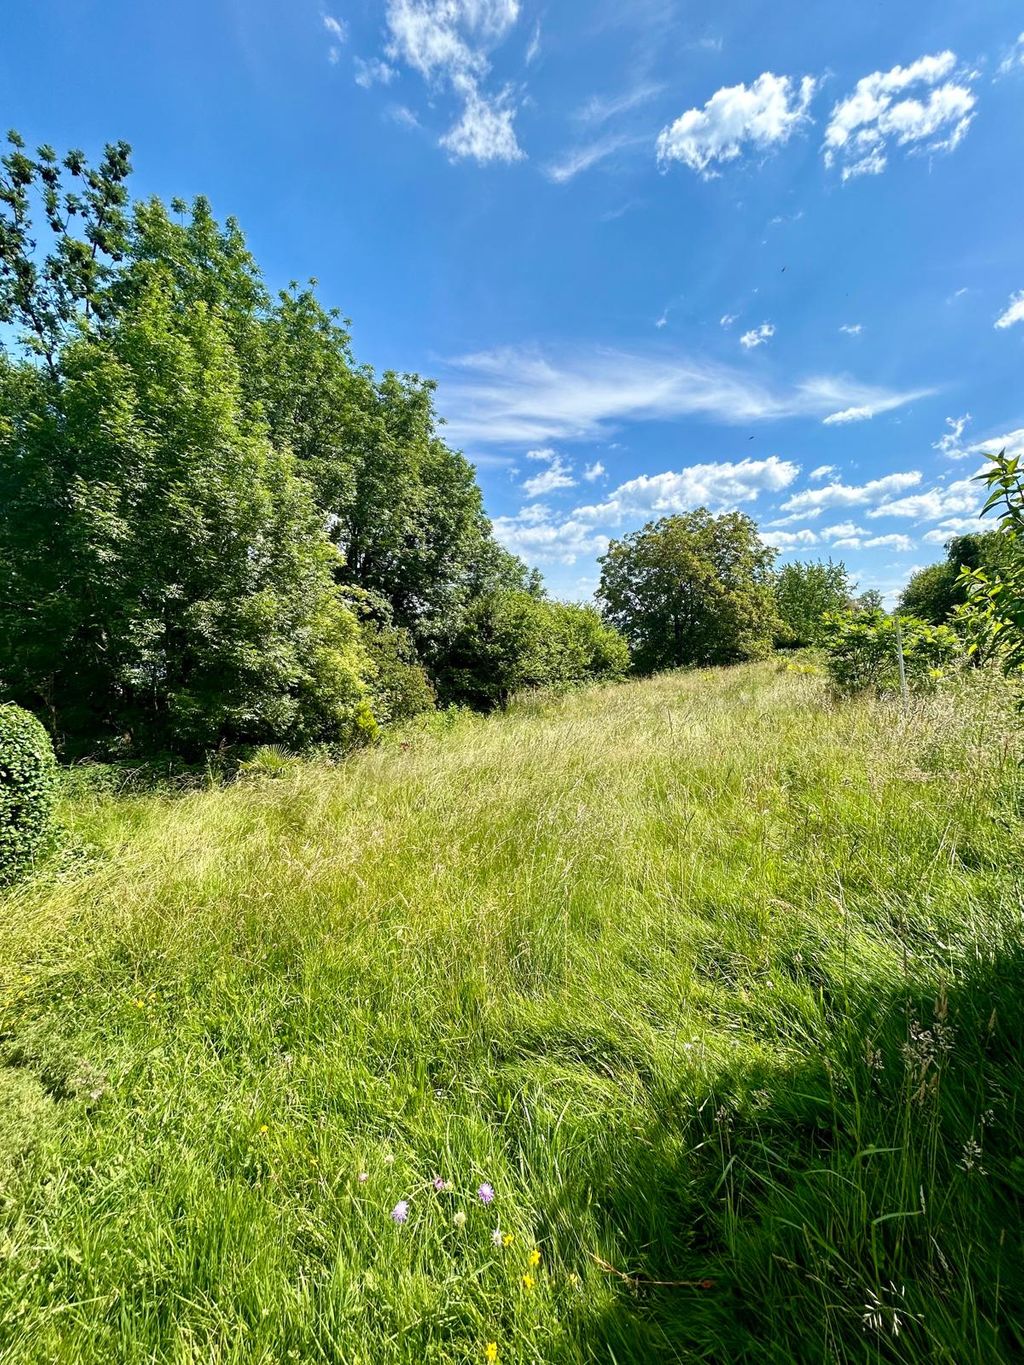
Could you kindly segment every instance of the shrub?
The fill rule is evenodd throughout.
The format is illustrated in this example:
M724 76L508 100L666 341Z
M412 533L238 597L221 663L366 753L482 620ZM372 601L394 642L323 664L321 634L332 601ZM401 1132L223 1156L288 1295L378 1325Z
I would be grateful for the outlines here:
M57 789L57 769L51 742L43 726L29 713L16 705L0 705L0 884L13 880L31 861L51 829Z
M961 645L955 632L947 626L932 626L915 618L888 616L879 610L853 615L830 613L826 618L826 668L835 688L845 694L870 691L880 694L899 691L900 685L897 630L901 630L907 683L910 690L925 691L941 678L944 669L961 654Z

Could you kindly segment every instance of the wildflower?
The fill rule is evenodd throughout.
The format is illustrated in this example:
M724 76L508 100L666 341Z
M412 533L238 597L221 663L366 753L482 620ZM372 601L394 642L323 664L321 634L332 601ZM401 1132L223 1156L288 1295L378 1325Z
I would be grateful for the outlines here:
M363 1184L367 1183L369 1176L368 1172L362 1171L358 1174L357 1179L359 1184Z
M384 1156L384 1161L386 1165L393 1165L395 1161L395 1157L393 1153L389 1153Z
M453 1221L454 1225L458 1228L464 1227L467 1221L467 1215L463 1210L459 1210L454 1214Z
M491 1240L493 1245L498 1248L502 1248L504 1239L500 1229L496 1227L491 1235Z
M448 1192L453 1188L452 1182L438 1176L432 1181L434 1189L439 1193Z
M485 1360L488 1362L496 1362L498 1357L498 1348L496 1342L491 1341L486 1344L485 1351Z
M392 1220L397 1224L403 1224L407 1221L409 1212L409 1203L405 1200L400 1200L393 1209L391 1215Z
M141 1010L145 1008L145 1001L137 997L133 1002L134 1007Z
M523 1274L522 1281L524 1286L528 1291L533 1289L536 1283L535 1277L529 1273Z
M479 1198L486 1206L493 1202L495 1196L493 1188L489 1183L485 1182L479 1186L478 1193Z
M502 1243L504 1247L508 1247L512 1245L514 1241L514 1236L509 1233L504 1234Z
M528 1260L529 1265L533 1268L539 1266L542 1258L539 1249L535 1249L530 1252Z
M269 1132L269 1128L267 1124L262 1124L258 1131L260 1135L265 1135Z

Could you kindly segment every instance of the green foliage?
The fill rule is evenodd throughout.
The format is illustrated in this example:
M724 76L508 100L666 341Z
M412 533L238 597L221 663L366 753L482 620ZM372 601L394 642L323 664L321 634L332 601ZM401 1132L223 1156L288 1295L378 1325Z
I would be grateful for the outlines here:
M44 728L34 717L16 705L0 704L0 885L11 881L31 862L51 830L58 786L56 765L52 745Z
M769 652L778 626L771 573L775 552L760 540L755 523L742 513L726 513L714 518L704 507L692 512L664 518L611 544L603 559L599 595L608 621L622 632L628 642L636 668L643 673L694 664L721 664L762 657Z
M975 533L954 537L947 543L945 560L921 569L912 575L900 598L900 609L908 614L937 625L946 622L968 599L967 583L962 574L963 569L989 571L1000 566L1006 559L1007 539L999 530L983 534Z
M59 164L48 148L31 158L14 134L0 181L0 320L20 329L21 359L0 350L0 556L10 581L0 600L0 679L14 698L53 717L54 729L75 749L118 746L133 753L166 746L188 754L226 743L357 743L375 732L370 678L381 720L401 719L432 703L424 667L436 677L446 668L446 651L472 601L497 590L537 592L537 580L495 542L471 465L439 438L431 382L356 366L343 322L297 285L271 299L235 221L217 224L206 201L127 204L128 147L118 143L94 169L76 151ZM370 592L387 610L365 620L366 644L335 586Z
M960 583L968 598L956 611L956 624L968 640L971 653L979 658L998 657L1008 672L1024 670L1024 482L1020 470L1020 457L1007 457L1004 452L993 457L991 466L978 477L990 490L983 512L1001 508L1000 529L992 535L1000 537L1000 552L993 565L985 567L963 567Z
M878 611L852 614L831 614L826 617L826 667L833 684L840 692L847 694L870 691L877 695L900 692L898 636L902 639L905 675L908 688L914 691L927 691L940 680L944 672L962 653L960 639L949 626L935 626L908 616L890 616Z
M441 679L442 693L448 700L463 700L482 710L505 705L515 693L526 689L562 686L623 677L629 665L628 647L620 634L602 621L595 609L577 604L548 601L523 590L499 589L476 599L469 607L449 647L447 667Z
M853 587L844 564L829 562L791 562L782 566L775 576L775 595L777 611L783 627L777 643L789 647L803 647L820 644L825 634L824 616L828 613L843 612L850 600Z

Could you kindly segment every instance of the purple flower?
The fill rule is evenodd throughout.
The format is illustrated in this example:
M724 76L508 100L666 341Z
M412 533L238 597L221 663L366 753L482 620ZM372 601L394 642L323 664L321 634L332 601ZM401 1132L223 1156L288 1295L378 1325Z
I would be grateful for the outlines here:
M482 1203L488 1205L492 1203L495 1196L493 1188L489 1183L485 1182L479 1186L478 1195Z
M432 1182L435 1190L439 1193L446 1191L449 1187L449 1183L439 1176L436 1176Z
M409 1212L409 1203L405 1200L400 1200L392 1210L391 1217L396 1224L403 1224L407 1221Z

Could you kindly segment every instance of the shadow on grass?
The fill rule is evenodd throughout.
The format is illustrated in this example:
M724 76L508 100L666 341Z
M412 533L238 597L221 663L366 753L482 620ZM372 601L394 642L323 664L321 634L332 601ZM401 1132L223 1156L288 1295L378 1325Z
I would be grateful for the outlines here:
M906 990L849 1004L826 1020L817 1054L796 1069L724 1074L715 1095L695 1096L691 1087L666 1096L659 1122L615 1155L615 1180L593 1190L603 1257L621 1289L611 1312L582 1323L574 1347L587 1361L637 1365L659 1362L973 1362L990 1365L1024 1358L1024 945L970 963L949 991Z

